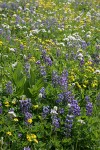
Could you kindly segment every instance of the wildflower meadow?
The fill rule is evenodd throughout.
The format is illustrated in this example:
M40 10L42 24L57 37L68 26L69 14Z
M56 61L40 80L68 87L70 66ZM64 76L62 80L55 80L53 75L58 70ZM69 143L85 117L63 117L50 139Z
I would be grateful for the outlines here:
M100 150L100 1L98 0L0 0L0 150Z

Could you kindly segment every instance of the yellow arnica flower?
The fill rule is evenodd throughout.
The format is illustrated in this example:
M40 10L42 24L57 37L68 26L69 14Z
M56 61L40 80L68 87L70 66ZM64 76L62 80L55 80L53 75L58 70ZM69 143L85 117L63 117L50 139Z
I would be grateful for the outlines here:
M6 107L9 107L10 106L8 101L5 101L4 103Z
M35 62L35 57L32 57L28 60L31 62Z
M31 124L32 122L32 118L31 118L26 121Z
M36 139L36 135L35 134L31 134L31 137L34 139Z
M6 134L11 136L12 134L12 133L8 131L7 133L6 131Z
M18 122L18 118L14 118L14 121L17 122Z
M36 139L36 135L34 134L27 134L27 136L26 137L29 142L34 141L32 140Z
M38 140L36 139L33 140L35 141L33 142L38 143Z

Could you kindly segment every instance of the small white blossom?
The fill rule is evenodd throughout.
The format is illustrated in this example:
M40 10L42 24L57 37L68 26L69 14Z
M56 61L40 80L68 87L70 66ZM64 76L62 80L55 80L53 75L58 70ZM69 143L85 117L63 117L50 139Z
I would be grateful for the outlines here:
M54 110L57 111L58 107L57 109L57 106L54 106Z
M100 74L100 70L95 70L94 74L95 73Z
M54 114L59 114L55 111L57 110L51 109L51 112L49 113Z
M15 115L14 111L10 111L7 113L14 117L16 117L16 113Z
M39 93L38 97L41 98L42 98L43 94L42 96L42 93Z
M17 62L16 61L13 65L12 63L12 68L16 67L17 66Z
M71 106L71 104L69 102L68 105L69 109Z
M85 124L84 120L80 119L77 121L82 124Z
M9 48L10 51L15 52L15 49L13 48Z

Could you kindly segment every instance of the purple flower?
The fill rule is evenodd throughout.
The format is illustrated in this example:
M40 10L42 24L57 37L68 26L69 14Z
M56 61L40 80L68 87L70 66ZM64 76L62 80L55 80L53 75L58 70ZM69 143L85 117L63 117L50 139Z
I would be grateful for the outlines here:
M63 94L61 93L62 94L58 94L59 99L63 100L64 98Z
M28 112L26 112L25 115L25 123L28 124L28 120L32 118L32 114Z
M87 43L85 41L81 41L81 45L82 49L85 49L87 47Z
M64 101L64 97L62 93L60 94L58 94L58 100L57 98L56 103L58 103L62 102L63 99Z
M32 150L28 147L24 147L24 150Z
M52 119L52 124L55 128L59 128L60 126L59 120L57 118L53 118L55 119Z
M80 62L80 66L81 68L84 64L84 59L81 59Z
M20 104L20 108L22 113L24 113L28 112L31 106L31 99L27 99L25 100L19 100Z
M37 65L41 65L39 64L41 63L39 59L36 63Z
M52 65L52 61L50 57L45 57L45 61L50 67Z
M61 127L60 126L60 119L55 115L57 114L55 114L51 116L52 122L53 127L54 125L54 129Z
M73 115L78 116L80 115L80 106L79 108L77 100L72 100L71 103L70 111L71 111Z
M86 96L85 98L86 102L89 102L90 99L89 96Z
M46 76L46 71L44 66L40 66L40 72L42 76Z
M52 76L52 82L55 87L57 85L59 81L59 77L56 71L53 71Z
M86 114L87 116L91 116L93 110L93 106L91 102L87 102L86 107Z
M71 131L72 129L74 116L72 115L70 115L68 114L65 121L65 132L64 132L66 136L66 137L70 137L71 135Z
M43 106L43 112L44 114L48 114L50 112L49 107L50 106Z
M12 94L13 92L12 82L10 80L6 85L6 93L8 94Z
M63 114L64 112L64 108L60 108L59 111L60 114Z
M63 90L66 90L68 86L68 73L65 69L62 73L62 74L59 79L59 85L65 89Z
M40 90L40 94L42 94L42 97L45 98L45 88L43 86Z
M20 134L19 132L18 137L21 138L22 136L21 132Z
M65 101L67 101L69 103L71 103L71 100L75 99L74 98L71 92L72 91L68 91L64 93L64 95L65 99L64 97Z
M27 62L26 61L24 68L25 68L26 75L29 79L30 75L30 64Z

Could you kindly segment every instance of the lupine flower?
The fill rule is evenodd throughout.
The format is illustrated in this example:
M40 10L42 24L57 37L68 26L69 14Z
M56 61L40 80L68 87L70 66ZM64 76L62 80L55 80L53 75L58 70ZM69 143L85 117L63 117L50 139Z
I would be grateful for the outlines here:
M19 100L20 104L20 108L22 113L30 112L29 111L29 110L31 106L31 99L28 99L24 100Z
M93 107L92 103L91 102L87 102L86 107L86 114L87 116L91 116L92 115Z
M81 41L81 45L82 49L85 49L87 47L87 43L85 41Z
M71 102L71 106L70 109L73 114L73 115L78 116L80 115L80 107L78 106L78 102L76 100L72 100Z
M65 132L64 132L67 137L70 137L71 136L71 132L73 124L73 120L74 116L72 115L70 115L68 114L65 121Z
M86 96L85 98L86 102L89 102L90 99L89 96Z
M38 65L42 64L41 63L40 60L36 61L37 66Z
M52 122L53 127L54 125L54 129L61 127L60 126L59 118L55 115L53 115L51 116Z
M80 66L81 68L84 64L84 59L81 59L80 62Z
M28 112L26 112L25 115L25 122L31 124L32 122L32 114Z
M25 63L25 66L24 66L27 78L28 77L30 77L30 64L29 63Z
M28 147L24 147L24 150L32 150Z
M63 114L64 112L64 108L61 108L58 110L59 114Z
M43 86L40 90L40 94L43 94L41 95L44 99L45 97L45 88ZM40 96L40 95L39 94L39 96Z
M40 66L40 72L42 76L46 76L46 71L44 66Z
M49 111L49 106L43 106L43 113L48 114L50 110Z
M53 71L52 76L52 82L55 87L57 85L59 81L59 77L56 71Z
M49 106L43 106L43 113L42 114L43 118L44 118L49 114L50 110Z
M64 97L62 93L60 94L58 94L58 100L57 98L56 103L59 103L63 101L64 99Z
M6 85L6 93L8 94L12 94L13 92L12 82L10 80Z
M52 65L52 62L51 58L46 56L45 59L46 63L50 66Z
M65 69L62 73L62 74L59 79L59 85L63 88L65 89L63 90L66 90L68 86L68 73Z

